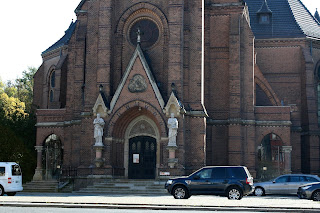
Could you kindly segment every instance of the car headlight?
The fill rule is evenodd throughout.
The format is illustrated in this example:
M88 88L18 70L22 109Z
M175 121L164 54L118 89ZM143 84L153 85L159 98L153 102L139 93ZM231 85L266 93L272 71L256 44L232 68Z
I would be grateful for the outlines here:
M173 182L173 180L168 180L167 183L169 185L171 185Z
M302 189L306 190L312 187L313 186L306 186L302 187Z

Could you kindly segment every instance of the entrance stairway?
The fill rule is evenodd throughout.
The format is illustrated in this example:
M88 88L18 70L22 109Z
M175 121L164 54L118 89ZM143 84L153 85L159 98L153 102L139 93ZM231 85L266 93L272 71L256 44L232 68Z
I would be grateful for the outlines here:
M29 192L46 193L54 193L58 192L58 181L56 180L47 180L43 181L35 181L29 182L25 184L23 184L23 192Z
M124 194L128 195L132 194L137 195L166 195L167 193L165 189L164 188L165 182L163 181L151 180L132 180L116 179L114 180L109 180L103 183L97 183L93 185L86 188L81 189L78 191L74 191L74 193L98 194Z

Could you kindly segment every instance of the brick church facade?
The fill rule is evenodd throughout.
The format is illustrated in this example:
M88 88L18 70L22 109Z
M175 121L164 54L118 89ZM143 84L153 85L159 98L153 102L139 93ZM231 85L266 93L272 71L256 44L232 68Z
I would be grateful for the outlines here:
M187 174L206 165L245 165L256 178L283 173L320 173L319 120L320 68L320 35L319 14L313 16L299 0L146 0L142 1L124 0L82 0L76 10L77 20L72 23L62 38L42 53L43 63L34 77L34 103L37 108L37 142L38 160L34 181L72 175L76 178L93 178L158 179ZM95 128L93 124L99 113L104 122L102 144L97 144L94 137ZM168 121L171 116L178 120L178 128L173 143L169 143L169 130Z

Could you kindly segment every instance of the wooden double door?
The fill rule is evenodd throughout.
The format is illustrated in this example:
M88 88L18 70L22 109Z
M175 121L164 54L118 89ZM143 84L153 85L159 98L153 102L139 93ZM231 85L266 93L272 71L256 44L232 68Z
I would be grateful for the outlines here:
M155 179L156 173L156 154L157 148L156 143L156 139L152 137L146 136L140 136L132 138L129 141L129 159L128 178L131 179Z

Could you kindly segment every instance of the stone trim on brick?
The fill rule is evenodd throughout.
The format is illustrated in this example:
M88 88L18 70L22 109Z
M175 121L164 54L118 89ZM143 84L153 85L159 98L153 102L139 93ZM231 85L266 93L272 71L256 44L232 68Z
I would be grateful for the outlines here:
M164 101L157 85L146 60L139 44L138 44L136 49L132 57L124 75L119 85L113 98L112 99L110 106L109 114L111 114L122 91L130 73L134 65L137 58L138 57L139 57L142 63L144 70L146 73L148 77L148 79L151 85L159 103L159 104L163 110L164 106Z
M72 120L72 121L56 122L44 122L38 123L34 126L39 127L65 127L75 125L79 125L81 124L81 120Z

